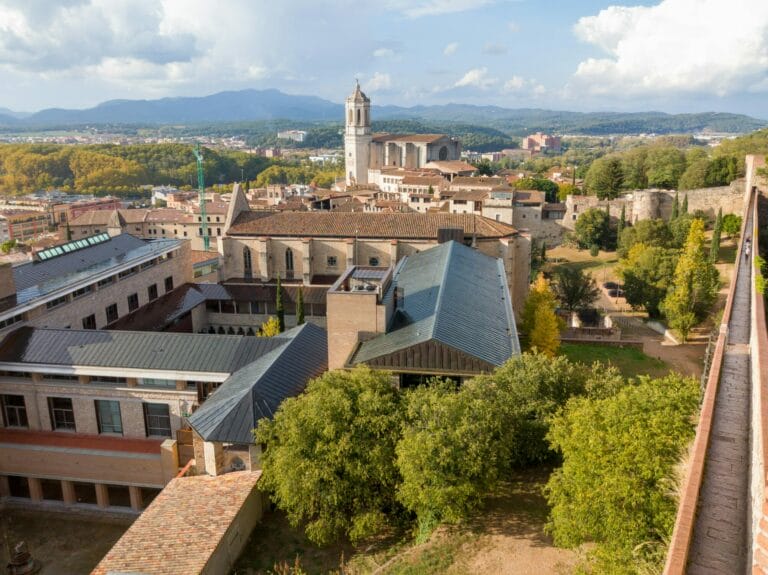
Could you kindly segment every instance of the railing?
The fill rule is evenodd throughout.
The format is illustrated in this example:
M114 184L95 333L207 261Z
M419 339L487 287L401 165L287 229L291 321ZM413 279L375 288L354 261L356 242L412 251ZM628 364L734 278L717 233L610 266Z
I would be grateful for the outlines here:
M701 408L698 427L691 451L688 468L682 487L679 505L674 528L665 563L664 575L683 575L686 571L689 553L694 531L699 496L703 480L706 457L709 445L717 393L725 351L728 340L728 327L731 317L743 248L744 233L750 209L753 204L754 194L752 190L748 190L744 192L747 199L739 243L735 261L735 266L712 359Z

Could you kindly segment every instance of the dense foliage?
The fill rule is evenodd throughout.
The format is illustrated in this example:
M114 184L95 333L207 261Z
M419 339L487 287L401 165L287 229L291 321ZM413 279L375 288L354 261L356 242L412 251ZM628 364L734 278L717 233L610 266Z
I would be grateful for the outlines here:
M526 299L521 317L520 331L528 349L537 350L545 355L554 356L560 345L560 323L555 313L557 305L556 298L549 281L540 273L532 286Z
M554 286L556 295L562 307L571 312L589 308L599 296L600 291L596 284L595 280L591 275L584 272L581 268L566 266L561 266L555 274L556 278Z
M552 508L549 526L557 545L572 547L588 542L596 543L594 573L635 573L639 565L658 565L663 558L663 546L671 535L677 508L671 483L676 464L695 434L695 421L692 417L699 404L699 386L693 378L671 375L659 380L641 377L639 382L605 397L574 397L552 420L549 438L562 455L564 465L553 473L547 488L548 499Z
M598 208L590 208L579 215L574 228L575 239L580 248L591 248L594 246L605 248L609 247L611 240L610 220L606 211Z

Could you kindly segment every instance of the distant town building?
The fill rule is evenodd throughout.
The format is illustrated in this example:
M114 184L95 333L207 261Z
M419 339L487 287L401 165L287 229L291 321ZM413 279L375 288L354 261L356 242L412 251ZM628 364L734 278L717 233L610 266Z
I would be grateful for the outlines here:
M353 93L345 100L345 175L347 185L377 183L384 169L401 168L408 170L415 170L423 167L433 161L446 161L459 160L461 155L461 143L456 139L442 134L413 134L405 135L379 134L373 135L371 131L370 109L371 101L361 90L358 82Z
M523 138L522 145L522 150L528 150L534 153L559 152L561 149L561 140L559 136L553 136L539 132Z
M50 218L48 213L39 211L23 209L5 209L0 211L0 241L14 240L21 241L29 240L48 231L50 226Z
M307 135L307 131L295 130L278 131L277 134L278 139L283 139L301 143L305 141Z

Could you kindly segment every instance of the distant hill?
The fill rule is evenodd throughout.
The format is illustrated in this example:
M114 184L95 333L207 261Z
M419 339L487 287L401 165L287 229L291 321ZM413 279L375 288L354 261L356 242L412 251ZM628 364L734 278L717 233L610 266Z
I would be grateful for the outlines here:
M166 98L155 100L114 100L105 102L93 108L81 110L48 109L27 116L0 109L0 125L13 129L37 129L55 127L92 125L190 125L207 123L268 121L281 119L296 122L343 122L343 105L313 96L291 95L271 89L220 92L209 96ZM768 122L743 115L726 113L668 114L657 112L623 113L586 113L532 109L511 109L495 106L478 106L463 104L406 107L373 105L374 120L412 120L436 123L457 123L491 128L515 136L540 130L549 132L591 135L657 133L690 133L702 131L744 133L768 126Z

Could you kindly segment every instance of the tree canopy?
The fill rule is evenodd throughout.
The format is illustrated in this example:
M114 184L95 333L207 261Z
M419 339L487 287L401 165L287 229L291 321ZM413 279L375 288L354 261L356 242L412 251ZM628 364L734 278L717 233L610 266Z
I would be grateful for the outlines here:
M580 248L590 248L593 246L607 246L609 239L609 218L605 210L597 208L590 208L582 213L576 221L574 230L576 241Z
M622 189L624 182L624 175L620 158L616 156L605 156L594 161L590 167L585 179L585 186L588 192L595 195L601 199L612 199L617 197Z
M556 271L555 293L563 308L571 312L591 307L594 302L599 296L599 290L593 277L577 267L562 266Z

